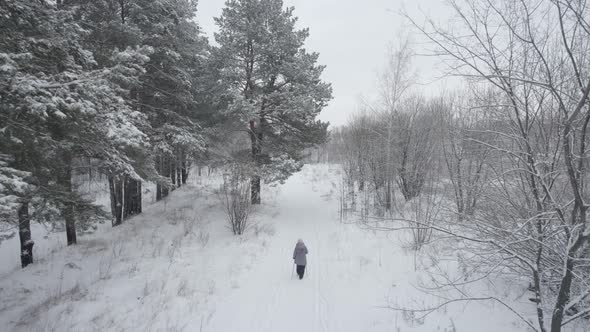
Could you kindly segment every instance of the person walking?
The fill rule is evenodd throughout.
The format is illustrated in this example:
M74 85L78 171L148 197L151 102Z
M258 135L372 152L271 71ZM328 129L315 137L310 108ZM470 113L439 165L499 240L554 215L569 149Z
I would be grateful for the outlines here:
M307 253L308 255L308 250L302 239L298 239L298 240L295 247L293 255L294 263L296 266L296 270L300 280L301 279L302 279L304 274L306 265L307 264L306 257Z

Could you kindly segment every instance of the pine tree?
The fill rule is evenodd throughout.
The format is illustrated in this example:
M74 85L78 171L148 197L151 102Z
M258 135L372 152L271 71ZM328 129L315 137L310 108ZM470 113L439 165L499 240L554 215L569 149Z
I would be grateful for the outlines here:
M268 182L285 180L292 173L300 169L303 149L324 142L327 134L327 124L316 120L318 114L331 98L331 86L320 79L324 66L316 65L319 54L306 52L304 42L309 34L308 29L297 30L295 26L297 19L293 15L294 7L283 9L283 2L279 0L228 0L221 16L215 20L220 32L214 35L218 45L214 54L220 77L226 85L232 101L227 111L243 123L249 133L251 163L251 200L253 204L260 204L260 181L262 176Z
M158 181L157 199L167 196L169 190L182 185L188 175L189 159L202 151L205 145L205 140L201 133L203 129L199 123L203 121L200 101L206 82L201 79L208 48L207 42L194 20L196 9L196 1L186 0L177 1L163 0L146 0L137 2L138 9L136 15L130 19L140 28L144 36L142 43L155 49L146 68L146 74L141 77L142 86L138 93L139 104L143 113L148 115L153 129L151 136L153 153L156 159L156 168L165 181Z
M0 35L0 67L1 127L7 140L2 146L2 152L17 157L19 170L30 172L39 188L35 195L41 206L50 206L59 210L65 222L68 245L76 243L76 221L88 222L101 215L100 209L79 195L72 181L72 162L79 157L95 158L104 162L105 167L133 170L129 156L125 153L126 149L144 145L145 134L140 130L146 120L144 116L130 108L121 96L126 93L122 83L131 80L143 73L142 65L148 58L149 49L129 49L111 54L113 67L96 69L96 63L91 52L84 48L81 42L87 32L77 24L71 10L44 1L24 2L9 0L0 3L1 29L12 33Z
M104 0L91 1L87 0L71 0L63 5L75 10L76 21L87 30L83 43L93 54L96 61L96 69L107 69L116 65L112 54L120 50L142 48L142 30L132 21L142 10L135 2L128 1ZM100 170L108 176L111 205L112 226L120 225L128 217L142 212L142 179L157 181L158 179L154 166L154 159L151 153L151 145L147 142L143 145L127 146L123 152L128 156L131 164L131 169L114 165L103 165ZM123 90L118 92L130 108L137 112L141 110L139 105L138 92L141 88L141 82L140 77L132 73L128 77L124 74L116 81ZM142 124L141 131L149 137L152 131L147 116ZM145 74L145 70L141 67L141 75Z
M160 176L150 176L148 179L157 183L157 199L165 197L169 190L187 181L190 156L202 150L205 144L201 135L199 103L204 82L200 78L207 49L207 43L194 19L196 8L196 1L147 0L135 1L102 0L98 1L78 0L69 2L84 6L77 6L82 25L87 20L93 22L86 27L90 32L88 43L97 57L99 64L107 63L108 58L102 55L105 49L110 50L132 46L149 46L153 51L145 67L145 72L139 79L138 85L132 88L129 102L140 112L148 118L150 126L148 133L150 145L151 166L156 169ZM116 224L140 207L141 201L125 199L134 193L141 194L141 183L125 174L112 174L110 180L113 213ZM128 208L122 201L133 202Z
M114 65L109 55L116 50L132 47L148 47L152 50L149 61L145 65L145 72L135 81L123 85L130 93L123 97L131 107L145 116L149 125L142 129L149 138L148 151L137 149L126 152L134 162L132 166L138 177L124 169L108 169L113 225L118 225L129 216L141 212L141 178L157 182L157 200L166 196L169 189L185 183L188 175L189 159L193 154L201 151L204 145L203 139L200 134L198 104L203 82L199 80L207 44L194 20L196 2L188 0L181 1L159 0L130 1L108 0L91 1L87 0L69 0L66 5L76 10L77 21L89 32L85 39L85 44L94 53L99 69Z

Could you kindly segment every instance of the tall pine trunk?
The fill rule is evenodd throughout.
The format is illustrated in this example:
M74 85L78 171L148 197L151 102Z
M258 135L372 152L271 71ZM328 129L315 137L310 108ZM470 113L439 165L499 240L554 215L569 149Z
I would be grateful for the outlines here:
M157 159L157 163L156 168L160 176L166 178L170 178L170 168L169 161L168 157L160 156ZM164 198L168 196L169 188L166 184L159 182L155 185L157 186L156 191L156 200L159 201Z
M261 148L263 136L262 129L261 127L264 120L262 118L259 126L257 129L255 121L250 121L250 134L252 154L253 161L256 168L256 172L258 172L261 166ZM251 204L261 204L261 197L260 193L261 189L261 180L259 174L254 174L251 178Z
M386 206L386 211L391 211L392 203L392 194L391 181L388 177L386 184L385 190L386 190L385 196Z
M142 213L142 183L143 182L134 180L136 183L134 197L134 213L137 214Z
M18 211L19 230L20 246L20 250L21 264L23 269L28 265L33 263L33 249L34 243L31 238L30 223L29 212L28 208L29 204L28 202L23 202L20 207Z
M173 157L169 158L168 167L168 176L170 179L172 183L172 185L170 188L171 192L172 191L176 189L176 159L175 154Z
M142 209L141 204L141 181L133 179L127 176L118 177L114 176L109 176L109 185L111 202L112 226L116 226L122 224L122 222L130 216L141 213Z
M34 242L32 241L32 237L30 227L29 204L29 198L22 198L21 204L17 212L18 218L21 264L22 268L24 268L28 265L33 263L33 250ZM24 167L25 153L17 153L15 156L15 161L18 167Z
M77 244L76 227L75 204L72 197L67 197L63 203L62 211L62 215L65 220L66 228L67 245ZM72 157L70 151L62 151L62 167L59 172L58 183L64 192L73 196L74 191L73 190L71 175L72 175L72 171L71 167L72 163Z
M121 180L117 177L110 175L108 181L109 179L109 186L111 206L112 220L112 225L113 227L121 224L123 219L123 213L122 209L123 203L123 184Z
M186 155L183 156L182 167L182 171L181 169L182 175L182 183L183 185L187 183L188 177L188 166L189 168L188 162L186 158Z
M176 176L177 174L176 182L178 187L181 187L184 183L182 181L182 170L180 162L177 163Z
M124 220L130 216L138 214L142 212L141 203L141 181L128 177L126 177L125 187L124 206L125 204L124 213Z
M162 198L162 186L160 182L157 182L156 185L156 201L160 201ZM156 156L156 171L159 173L157 174L162 174L162 163L161 156Z
M170 165L168 157L162 157L162 171L161 175L164 177L168 178L170 175ZM161 192L162 199L168 196L169 191L169 187L166 185L162 185Z
M253 175L251 179L251 203L254 204L260 204L261 202L260 192L261 186L261 180L259 176L257 175Z
M177 153L175 165L176 167L176 181L177 187L181 187L183 183L182 182L182 167L183 155L184 155L183 151L179 149L179 152Z
M73 202L66 202L64 210L64 217L66 224L66 229L67 245L72 245L77 243L76 225L75 208Z

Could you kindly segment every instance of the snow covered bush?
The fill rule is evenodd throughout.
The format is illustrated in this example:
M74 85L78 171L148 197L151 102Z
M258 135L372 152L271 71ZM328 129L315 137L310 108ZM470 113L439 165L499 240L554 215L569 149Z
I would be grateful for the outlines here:
M250 214L251 208L250 192L251 188L249 179L242 175L242 173L234 167L230 173L224 175L223 183L220 187L219 193L230 227L235 235L242 235L248 225L248 219Z

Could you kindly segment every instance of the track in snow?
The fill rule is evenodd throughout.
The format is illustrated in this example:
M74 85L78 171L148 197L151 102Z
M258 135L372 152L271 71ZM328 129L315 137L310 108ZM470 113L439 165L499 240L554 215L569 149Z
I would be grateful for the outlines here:
M339 177L335 167L331 169L325 166L306 166L303 171L293 176L283 185L271 204L281 212L270 218L263 205L258 221L269 222L275 225L276 233L263 253L243 279L239 281L239 287L217 305L215 313L201 331L226 332L302 332L413 331L451 331L456 327L458 331L471 330L476 326L478 331L522 331L517 325L512 325L513 318L504 312L494 316L490 308L476 305L452 311L433 314L427 321L418 323L405 321L401 313L382 308L392 301L403 305L418 293L411 285L415 280L412 256L404 253L399 244L384 235L361 230L352 225L341 224L338 219L337 184ZM292 275L293 268L292 255L294 246L298 238L302 238L309 249L307 270L303 281Z
M279 204L281 212L272 221L275 225L276 233L265 254L240 283L239 287L216 311L205 331L330 331L329 303L323 288L333 276L325 265L328 259L323 256L324 246L323 239L328 238L335 225L336 207L335 202L321 197L325 193L313 191L311 185L305 177L311 174L296 174L281 190L274 204ZM304 279L300 280L293 273L292 251L298 238L302 238L309 248L308 265Z

